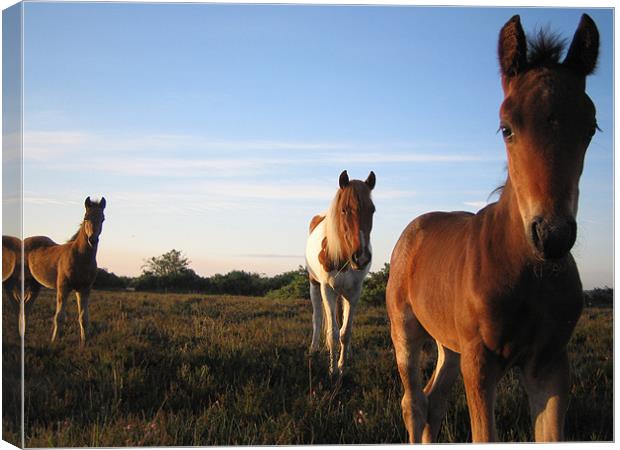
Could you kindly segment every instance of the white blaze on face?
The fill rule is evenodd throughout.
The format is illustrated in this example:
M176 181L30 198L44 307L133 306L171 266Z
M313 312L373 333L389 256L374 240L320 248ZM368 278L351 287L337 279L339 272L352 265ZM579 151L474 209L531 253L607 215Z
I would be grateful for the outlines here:
M572 216L573 219L576 219L578 209L579 189L578 185L575 187L572 192L570 203L570 212Z
M361 251L357 262L358 262L361 267L365 267L369 263L371 258L371 254L370 243L366 241L364 233L360 229L359 235L360 247Z

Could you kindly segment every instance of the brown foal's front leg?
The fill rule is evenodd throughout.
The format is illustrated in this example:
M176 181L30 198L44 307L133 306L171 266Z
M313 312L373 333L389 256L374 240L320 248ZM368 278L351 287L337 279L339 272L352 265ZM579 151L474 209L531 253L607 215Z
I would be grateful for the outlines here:
M501 366L496 359L480 341L463 349L461 356L461 370L463 377L470 416L473 442L497 442L496 424L494 414L494 409L497 385L503 374Z

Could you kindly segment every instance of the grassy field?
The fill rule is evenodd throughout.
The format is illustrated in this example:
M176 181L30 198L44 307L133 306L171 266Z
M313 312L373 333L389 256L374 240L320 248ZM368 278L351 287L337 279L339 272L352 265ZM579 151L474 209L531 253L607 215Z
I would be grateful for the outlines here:
M41 294L29 323L25 348L26 385L25 390L26 446L104 446L362 443L400 443L407 439L400 412L401 385L395 365L385 308L362 305L354 324L351 369L339 392L332 391L326 377L326 354L309 362L306 352L311 336L311 306L309 301L276 300L261 298L140 293L94 292L91 299L91 333L87 345L80 349L75 302L71 298L64 335L58 344L49 345L54 298L49 290ZM582 441L608 441L613 439L613 314L611 308L587 308L569 345L573 377L571 402L566 425L567 439ZM15 443L19 438L18 342L14 323L3 317L3 437ZM532 440L526 397L513 372L501 383L497 407L497 419L500 439L510 441ZM470 441L469 422L462 384L456 383L450 407L439 438L444 442ZM425 358L427 374L431 372L435 349L430 348Z

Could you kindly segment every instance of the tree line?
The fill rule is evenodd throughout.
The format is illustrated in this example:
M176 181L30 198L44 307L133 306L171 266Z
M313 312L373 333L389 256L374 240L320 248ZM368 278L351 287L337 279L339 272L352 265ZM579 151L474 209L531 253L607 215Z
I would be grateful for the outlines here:
M190 260L180 251L174 249L162 255L147 259L142 267L142 273L136 277L118 276L102 268L98 269L98 274L94 285L94 289L107 290L124 290L129 289L139 291L216 294L252 296L262 296L281 299L309 299L309 287L306 269L302 267L270 277L256 273L236 270L227 273L204 277L197 274L190 267ZM365 280L361 301L370 304L377 305L385 303L385 290L389 274L389 264L386 263L380 270L370 273ZM613 302L613 289L607 287L593 289L584 293L586 306L611 306Z
M142 273L136 277L118 276L104 268L100 268L93 289L106 290L126 290L162 292L218 294L253 296L266 296L272 298L290 298L309 299L309 291L308 276L305 268L301 266L294 270L271 276L240 270L234 270L227 273L204 277L199 275L191 268L189 259L179 250L174 249L159 256L146 259L142 267ZM390 265L386 264L382 269L369 275L366 280L362 300L375 304L383 303Z

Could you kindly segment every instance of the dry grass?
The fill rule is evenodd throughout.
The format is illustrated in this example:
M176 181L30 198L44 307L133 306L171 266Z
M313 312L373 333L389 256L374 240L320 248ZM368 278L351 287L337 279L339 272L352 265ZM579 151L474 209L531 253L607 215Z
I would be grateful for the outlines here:
M400 413L401 386L395 366L385 308L362 305L354 327L351 370L340 391L333 393L326 378L326 355L309 362L305 353L311 337L311 309L310 302L241 297L111 292L94 292L91 301L91 333L86 347L80 348L74 301L69 305L64 337L55 345L49 345L54 296L47 290L38 298L34 313L29 319L25 350L26 385L25 390L26 445L38 447L168 445L301 444L338 443L398 443L407 439ZM570 345L573 376L572 399L567 421L567 437L571 440L613 440L613 412L612 309L590 308L585 311ZM18 340L8 312L3 323L3 438L16 442L19 435ZM503 441L532 440L526 400L512 373L501 384L497 409L498 428ZM470 441L469 420L461 382L456 385L440 439L445 442ZM432 347L426 354L425 371L431 372L434 354Z

